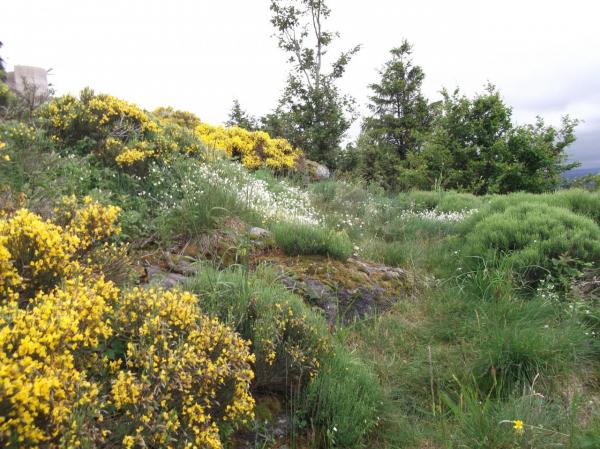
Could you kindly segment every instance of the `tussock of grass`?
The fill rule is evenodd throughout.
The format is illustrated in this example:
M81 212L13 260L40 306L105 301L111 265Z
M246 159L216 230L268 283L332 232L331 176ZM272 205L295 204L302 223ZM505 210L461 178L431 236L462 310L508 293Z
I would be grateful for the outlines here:
M352 253L352 243L346 233L333 231L325 227L298 223L277 223L272 228L275 241L280 248L288 255L321 255L330 257L341 260L346 260Z
M374 429L378 422L383 396L383 392L378 379L370 369L358 358L352 355L344 347L336 347L332 356L326 359L318 376L311 381L308 387L304 406L313 424L317 425L321 430L316 436L318 447L334 448L352 448L363 447L364 441L370 431Z

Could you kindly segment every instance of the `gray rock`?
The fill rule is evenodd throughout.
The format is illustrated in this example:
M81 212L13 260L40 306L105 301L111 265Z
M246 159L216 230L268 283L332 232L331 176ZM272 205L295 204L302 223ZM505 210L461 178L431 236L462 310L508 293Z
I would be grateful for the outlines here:
M270 238L272 234L271 233L271 232L265 229L258 227L253 227L249 229L248 233L251 238L258 239Z
M315 179L320 181L323 180L329 179L331 175L330 170L325 165L317 163L314 170L314 175Z

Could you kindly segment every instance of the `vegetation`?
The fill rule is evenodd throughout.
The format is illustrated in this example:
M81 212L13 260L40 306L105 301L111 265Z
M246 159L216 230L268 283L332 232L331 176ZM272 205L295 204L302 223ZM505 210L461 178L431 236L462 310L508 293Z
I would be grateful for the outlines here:
M323 255L342 260L348 259L352 252L352 243L344 232L334 232L324 227L315 226L298 223L280 223L273 227L274 237L276 242L287 255Z
M340 93L336 83L342 76L353 55L359 51L360 45L342 53L331 63L329 72L325 68L325 58L338 33L325 29L325 22L329 18L331 11L324 0L271 0L272 20L280 48L290 55L289 61L295 66L289 75L285 90L274 112L265 116L262 120L264 129L272 135L283 137L295 146L304 150L309 158L323 163L331 167L335 167L341 142L352 121L354 99Z
M473 99L445 92L443 102L431 105L419 92L424 72L410 62L410 44L395 49L373 87L373 115L364 122L363 135L347 170L374 170L369 183L355 176L315 182L302 172L304 155L329 163L338 161L339 140L348 123L336 84L355 49L342 55L329 73L322 73L322 57L335 36L320 27L330 13L324 2L303 1L289 4L274 0L271 7L281 46L292 54L296 66L278 112L262 123L282 130L272 134L260 130L236 101L228 127L207 125L190 113L166 107L149 112L123 100L86 89L80 95L52 98L28 115L4 107L0 122L0 445L7 448L277 448L471 448L494 449L551 447L577 449L600 446L599 344L600 193L576 188L555 191L568 144L572 142L575 122L565 119L563 128L512 125L511 111L493 87ZM309 46L303 24L307 18L315 23L316 48Z
M430 129L432 110L420 90L425 76L421 67L412 65L410 58L412 51L411 45L405 40L400 47L391 50L392 59L388 61L380 72L381 79L379 83L374 83L369 86L372 91L370 109L374 115L365 119L363 126L363 133L359 141L359 149L361 153L360 171L364 179L377 182L388 188L397 190L403 164L409 156L419 152L422 138Z

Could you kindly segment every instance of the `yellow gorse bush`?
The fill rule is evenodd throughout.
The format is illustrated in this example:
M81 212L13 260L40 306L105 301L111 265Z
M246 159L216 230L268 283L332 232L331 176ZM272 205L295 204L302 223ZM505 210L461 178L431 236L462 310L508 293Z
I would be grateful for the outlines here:
M152 159L167 163L174 152L204 157L206 147L240 160L245 167L252 169L265 166L278 170L293 170L302 154L300 150L292 147L285 139L273 138L263 131L249 131L238 127L226 128L203 123L192 113L174 110L170 108L160 108L149 114L132 104L106 94L97 94L86 88L78 98L68 95L53 99L40 109L39 116L45 121L53 141L67 149L78 147L94 152L108 163L115 163L124 170L133 170L144 175L143 164Z
M158 125L140 108L128 102L106 94L95 94L91 89L84 89L81 93L79 99L69 94L52 100L40 110L40 116L47 120L54 140L71 144L85 137L94 139L99 141L110 136L125 140L139 134L148 135L158 131Z
M196 297L188 292L134 289L121 297L114 324L116 334L127 342L124 365L112 385L111 399L117 411L124 414L133 441L142 442L152 447L163 447L175 438L178 442L178 447L221 448L217 421L245 421L252 417L254 402L249 390L254 374L251 368L254 356L250 354L248 343L217 320L204 316L198 308Z
M202 142L210 148L222 150L230 157L238 158L245 167L252 169L265 165L276 170L293 169L302 154L300 150L293 147L287 140L279 138L271 138L268 133L261 131L249 131L239 127L224 128L219 126L217 127L202 123L196 127L196 132Z
M252 417L254 401L249 391L254 374L250 365L255 361L247 342L221 323L202 314L195 296L187 292L135 289L124 293L94 270L93 250L107 245L107 238L119 232L117 221L119 208L103 206L86 197L80 204L75 197L67 197L55 211L55 222L45 220L25 209L0 217L0 445L8 448L125 446L132 447L222 448L218 426L225 421L235 425Z
M25 209L20 209L12 217L0 219L0 268L4 267L1 274L3 279L0 283L0 302L18 300L20 292L34 293L38 291L51 289L63 277L71 273L73 267L73 257L80 243L79 238L72 234L66 232L63 228L45 220Z
M0 307L0 401L3 405L3 412L0 416L0 442L9 447L37 447L43 443L55 442L59 446L75 447L86 434L91 435L94 419L100 412L97 384L88 378L84 369L94 357L93 349L101 339L108 337L111 332L107 316L116 298L116 288L100 279L95 282L86 282L80 277L65 282L65 286L47 294L41 293L31 300L30 306L22 310L13 303ZM73 422L78 415L87 417L82 423Z
M87 196L83 199L84 206L78 208L72 212L72 216L67 226L67 230L79 238L79 250L86 250L97 243L104 241L108 237L119 234L121 230L117 220L121 210L120 208L112 205L104 206L93 201L91 197ZM72 196L71 202L74 200Z

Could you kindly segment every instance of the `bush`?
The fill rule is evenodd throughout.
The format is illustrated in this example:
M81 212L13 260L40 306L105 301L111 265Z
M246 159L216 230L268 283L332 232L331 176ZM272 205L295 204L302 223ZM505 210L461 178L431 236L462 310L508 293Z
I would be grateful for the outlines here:
M30 300L30 306L20 308L14 303L0 304L0 359L2 366L0 373L0 396L2 400L2 415L0 419L0 442L4 447L13 448L48 446L75 447L92 439L96 429L95 422L101 418L101 401L99 395L99 385L86 373L86 369L97 362L96 345L110 335L111 330L107 318L115 299L116 291L110 283L85 281L81 277L66 282L65 286L47 293L40 293Z
M538 202L526 202L515 206L511 206L502 211L478 215L475 226L470 219L462 227L466 240L464 251L468 264L492 266L499 256L506 259L516 272L523 274L528 282L538 282L554 270L553 260L568 256L576 263L596 263L600 257L600 228L592 219L578 215L563 208L549 206Z
M273 226L273 230L274 238L278 246L288 255L321 255L330 257L341 260L346 260L352 253L352 243L345 232L336 232L321 226L316 226L298 223L278 223Z
M255 361L247 342L215 318L211 319L201 313L196 296L186 292L135 289L122 295L118 303L113 321L112 347L124 349L108 364L111 371L110 402L115 411L108 421L112 444L132 442L136 445L143 443L155 447L166 447L173 444L180 449L192 446L222 449L219 426L244 422L253 417L254 402L249 390L254 375L250 365Z
M44 126L48 128L50 136L63 152L71 152L75 150L81 155L93 153L105 164L118 167L122 170L144 176L147 172L149 161L154 160L168 163L173 154L180 153L203 158L207 157L206 146L239 160L246 167L252 169L263 166L278 170L294 170L302 152L289 144L285 139L273 138L263 131L250 132L236 127L231 128L215 127L201 122L192 114L165 108L156 109L155 115L146 112L135 105L106 94L95 94L91 89L84 89L78 98L68 95L54 99L40 109L38 116Z
M275 274L264 270L261 275L247 273L242 269L234 268L219 272L209 267L204 267L198 276L186 284L186 288L198 294L202 309L211 315L217 317L240 333L242 337L252 342L252 352L257 356L255 386L268 390L285 391L288 386L304 382L318 371L322 359L329 350L329 336L325 321L320 315L304 304L302 299L288 291L278 283Z
M297 162L301 155L301 151L293 147L287 140L280 138L271 138L265 131L248 131L236 126L229 128L217 127L206 124L201 124L196 128L196 132L200 139L207 147L222 150L230 157L238 159L246 168L253 169L263 165L276 170L294 170Z
M91 259L111 235L118 232L116 208L101 206L86 198L80 207L74 198L68 198L56 214L57 223L47 222L24 208L0 219L0 409L0 443L6 448L41 447L81 447L150 445L154 447L191 447L222 448L220 428L230 431L253 416L253 400L250 394L253 357L246 341L215 318L210 319L199 310L197 298L190 293L135 289L123 294L111 283L95 273L96 261Z

